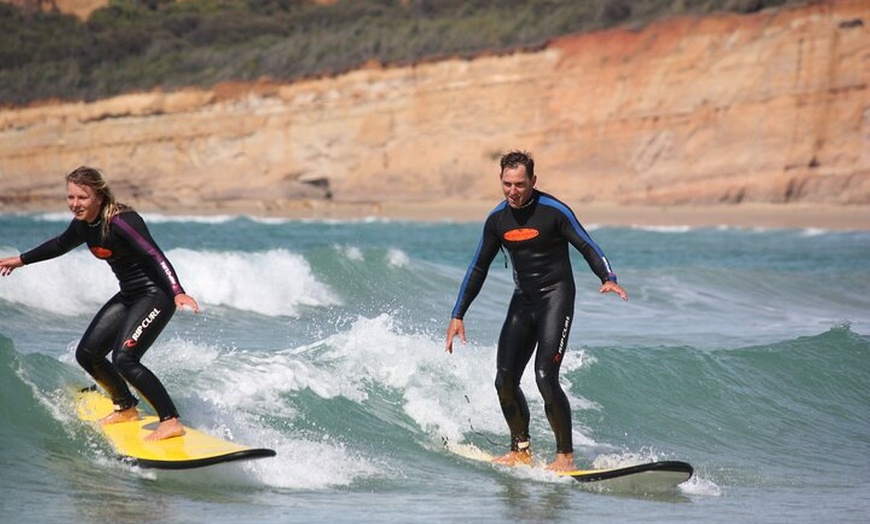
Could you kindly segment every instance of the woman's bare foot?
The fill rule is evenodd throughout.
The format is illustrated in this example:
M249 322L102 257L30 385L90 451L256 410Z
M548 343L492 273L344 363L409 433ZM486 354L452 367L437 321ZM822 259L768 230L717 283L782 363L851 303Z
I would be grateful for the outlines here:
M99 421L100 425L106 425L124 422L139 420L139 415L138 410L134 407L132 407L127 409L119 411L114 411Z
M556 472L563 472L561 473L577 470L573 460L573 453L557 453L555 461L554 461L547 466L547 469Z
M492 459L492 462L495 463L509 466L526 465L530 465L532 460L530 451L527 448L526 450L516 451L512 450L502 456Z
M157 428L143 439L150 442L181 436L185 433L184 429L178 418L174 418L163 421L159 424Z

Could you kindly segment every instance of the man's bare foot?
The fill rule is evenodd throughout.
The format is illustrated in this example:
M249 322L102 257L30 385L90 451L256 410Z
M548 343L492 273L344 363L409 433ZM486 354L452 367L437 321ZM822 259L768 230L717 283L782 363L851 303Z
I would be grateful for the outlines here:
M143 439L150 442L167 439L184 435L185 432L183 427L178 418L174 418L163 421L159 424L157 428Z
M492 462L495 463L509 466L526 465L530 465L532 460L530 451L527 448L526 450L518 451L511 450L505 455L492 459Z
M557 453L554 461L547 466L547 469L551 471L562 473L577 470L573 460L573 453Z
M106 425L124 422L139 420L139 415L138 410L134 407L132 407L127 409L119 411L114 411L99 421L100 425Z

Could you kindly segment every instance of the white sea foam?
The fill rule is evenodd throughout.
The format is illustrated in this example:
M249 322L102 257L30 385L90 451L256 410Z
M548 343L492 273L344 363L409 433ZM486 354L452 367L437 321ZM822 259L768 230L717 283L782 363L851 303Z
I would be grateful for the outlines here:
M277 458L258 461L252 465L260 479L266 484L282 488L305 489L323 489L338 486L348 486L355 480L376 475L379 471L375 461L355 454L346 448L344 444L326 436L322 441L307 440L303 438L288 440L275 433L281 440L275 447Z
M293 428L293 421L298 412L286 402L285 394L311 388L319 395L327 397L342 394L341 388L333 389L329 386L338 382L329 370L305 361L292 351L273 353L250 353L240 350L224 350L174 337L170 339L159 339L143 360L164 382L178 405L185 423L218 436L256 447L268 447L276 450L278 457L243 464L246 474L265 484L277 487L299 489L319 489L347 485L357 479L372 476L378 472L377 461L349 450L346 444L326 433L313 437ZM289 427L271 427L263 422L263 417L288 420ZM72 354L64 356L61 360L72 361Z
M62 259L54 259L26 266L18 269L11 275L5 278L0 288L0 299L56 314L65 315L74 315L87 312L91 313L118 290L117 282L108 266L95 258L86 250L78 250L68 254ZM0 256L10 256L14 253L0 253Z
M406 267L410 261L409 257L406 253L401 250L397 249L390 249L387 253L387 258L388 262L391 266L400 268L402 267Z
M44 213L36 215L34 218L35 221L56 222L62 222L67 223L72 220L72 215L68 212L55 212L53 213Z
M190 223L213 224L223 224L238 218L237 216L224 214L220 215L171 215L156 213L140 213L145 221L150 224L163 223ZM72 220L72 216L68 211L60 212L44 213L33 216L35 220L39 221L68 223Z
M218 215L169 215L161 214L143 213L142 216L145 221L150 224L165 223L188 223L211 224L224 224L238 218L237 216L224 214Z
M280 354L288 358L287 362L273 361L268 364L282 369L273 369L265 374L285 377L274 381L292 389L307 387L325 397L340 395L357 402L365 402L372 384L400 393L403 399L403 411L423 430L459 443L471 432L482 431L498 434L505 433L504 423L493 387L494 368L493 359L494 348L456 345L454 355L445 354L442 340L425 335L404 333L387 313L373 318L359 317L347 331L328 337L319 344L297 351ZM534 409L534 423L545 433L549 431L540 401L531 390L528 398ZM578 409L594 409L595 405L581 398L570 398ZM571 368L591 364L591 359L573 358ZM526 387L534 389L533 371L527 370ZM269 379L262 379L259 384L269 383ZM304 365L305 359L313 365ZM579 440L587 441L581 434Z
M326 306L340 303L338 297L324 284L318 281L307 261L300 255L281 249L255 253L229 252L206 252L183 249L171 250L167 255L172 261L187 292L206 304L221 305L272 316L282 315L298 316L300 306Z
M397 407L435 442L445 437L451 442L463 442L473 433L486 432L507 442L506 430L492 383L494 347L458 346L452 356L443 351L443 342L422 334L403 333L388 313L373 318L359 317L348 329L311 344L266 353L232 349L221 350L177 339L159 340L146 357L147 364L170 385L194 413L193 422L213 424L212 431L276 448L285 463L281 468L266 461L256 463L255 469L265 482L282 487L318 488L329 485L340 485L374 474L385 466L346 448L345 443L328 435L316 439L291 429L301 413L291 399L307 390L324 399L343 398L365 405L374 392L392 391L402 398ZM535 391L532 371L526 378L535 436L551 439L542 404ZM260 417L287 419L290 429L278 432L263 425ZM316 478L292 474L284 460L297 465L299 472L323 471ZM581 398L570 398L575 410L595 407ZM573 358L572 370L593 363L592 358ZM575 439L580 446L593 443L575 428ZM317 466L307 463L317 456Z
M346 258L350 260L359 262L364 261L365 257L363 250L358 247L354 246L344 246L334 245L333 248L339 253Z
M300 306L318 307L339 304L339 299L329 288L315 277L309 264L302 256L280 249L257 253L195 251L187 249L174 249L166 253L175 268L186 291L197 299L201 305L220 305L272 316L298 316ZM62 315L90 314L118 291L118 284L109 267L84 250L79 249L58 258L20 268L0 286L0 299Z
M632 225L631 228L636 230L643 231L661 233L686 233L691 231L696 228L691 227L693 226L683 225L654 226L644 225Z

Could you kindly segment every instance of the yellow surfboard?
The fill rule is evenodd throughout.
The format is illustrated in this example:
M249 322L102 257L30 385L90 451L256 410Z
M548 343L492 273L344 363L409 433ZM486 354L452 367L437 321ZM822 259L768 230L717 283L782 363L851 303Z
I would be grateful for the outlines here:
M612 488L634 491L638 490L649 491L655 491L665 489L672 489L691 478L694 472L693 468L690 464L680 461L659 461L627 466L603 469L577 470L557 473L562 476L568 476L581 483L593 483ZM493 456L471 444L455 444L444 442L449 451L469 459L486 462L492 462Z
M249 447L215 437L187 427L183 436L152 442L146 442L143 438L156 428L159 422L157 416L144 416L140 420L104 425L100 425L96 422L113 412L112 402L94 387L89 387L78 392L75 403L78 417L83 421L95 423L103 434L123 460L147 468L174 469L191 469L225 462L276 456L276 452L271 449Z

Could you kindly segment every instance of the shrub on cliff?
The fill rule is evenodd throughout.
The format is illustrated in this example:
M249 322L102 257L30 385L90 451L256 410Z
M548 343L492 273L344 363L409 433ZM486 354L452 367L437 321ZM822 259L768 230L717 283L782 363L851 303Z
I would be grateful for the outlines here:
M801 0L538 0L340 0L322 5L305 0L110 0L109 5L94 12L86 22L57 12L22 10L7 4L0 4L0 105L17 105L43 99L89 100L137 90L191 86L208 87L222 81L264 78L290 80L306 76L341 73L373 59L382 63L407 63L449 56L469 56L486 51L505 52L519 47L540 46L552 37L628 23L644 23L655 18L690 12L705 13L722 10L746 12L776 5L806 3Z

